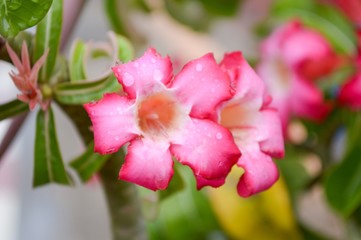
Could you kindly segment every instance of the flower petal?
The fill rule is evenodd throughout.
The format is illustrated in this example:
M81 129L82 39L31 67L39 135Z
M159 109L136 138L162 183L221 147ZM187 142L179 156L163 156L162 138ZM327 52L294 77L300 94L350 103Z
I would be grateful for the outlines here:
M183 164L190 166L196 176L200 176L203 178L212 180L225 178L234 164L235 164L240 156L240 152L234 142L231 133L227 130L219 125L209 120L190 119L189 121L185 123L184 130L178 136L172 136L170 149L173 155Z
M30 72L31 69L29 56L28 49L25 41L23 41L22 46L21 52L22 64L24 73L26 73Z
M268 108L261 111L261 116L262 120L258 126L261 132L263 133L264 137L260 142L260 149L264 152L268 154L273 157L282 158L284 157L284 141L282 131L282 127L280 119L278 114L275 109Z
M111 94L105 94L101 100L97 102L85 104L84 106L92 122L94 133L94 151L102 154L106 154L116 152L124 144L135 138L138 134L138 130L136 124L133 105L134 101L113 93Z
M227 100L232 97L229 78L220 68L216 62L213 55L209 53L198 59L192 61L185 65L179 74L175 78L171 86L175 90L175 94L177 95L181 102L187 105L191 108L190 116L197 118L209 118L215 120L217 115L215 109L222 101Z
M143 56L134 61L124 64L117 65L112 68L113 71L120 84L122 84L124 90L130 98L135 98L138 94L143 95L162 84L166 85L170 81L172 77L172 65L170 61L169 57L162 58L159 53L157 53L155 49L149 48L144 54Z
M196 176L197 189L199 190L206 186L210 186L216 188L222 186L225 182L225 178L217 179L206 179L201 177L202 176L198 176L200 175Z
M328 114L330 110L330 106L325 103L323 97L322 92L319 90L309 82L303 79L298 76L298 79L294 80L292 89L290 93L292 95L291 102L291 107L294 114L298 116L303 117L314 120L322 120Z
M166 189L173 175L173 161L169 149L169 144L166 144L143 139L134 139L128 147L128 154L126 155L125 162L122 166L119 175L119 179L135 183L154 191Z
M293 28L292 33L289 34L287 38L283 39L281 49L282 47L282 54L285 61L293 65L295 65L307 60L311 60L315 61L325 59L331 54L331 48L329 44L323 36L319 33L315 31L306 28L300 23L291 22ZM320 64L323 62L317 62Z
M338 98L341 103L342 104L346 105L355 110L357 110L361 109L361 72L353 77L341 87Z
M7 42L6 43L6 48L10 58L11 58L12 61L14 65L18 70L21 74L22 73L24 72L24 68L22 64L22 63L19 58L15 52Z
M265 95L265 88L264 83L250 66L247 62L243 57L241 52L234 52L225 54L224 58L220 64L220 66L228 75L231 81L231 86L236 90L235 95L231 100L237 100L244 108L248 106L254 109L260 109L266 96Z
M265 190L272 186L277 180L279 176L278 170L272 160L270 156L259 151L255 150L249 151L244 151L242 156L238 162L237 165L241 167L245 170L244 174L241 177L237 187L238 192L240 196L244 197L248 197L257 193Z

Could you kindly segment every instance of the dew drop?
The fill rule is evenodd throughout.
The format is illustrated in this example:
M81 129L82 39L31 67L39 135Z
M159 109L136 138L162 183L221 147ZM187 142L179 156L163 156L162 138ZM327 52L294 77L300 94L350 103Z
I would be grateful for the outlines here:
M156 81L161 81L163 77L163 73L158 69L155 69L153 75L153 79Z
M222 140L223 136L219 131L216 135L216 138L220 140L221 138Z
M130 86L134 84L134 78L131 74L127 73L125 73L123 78L123 82L125 86Z
M114 139L115 141L119 141L120 140L119 136L115 136Z
M133 65L136 69L137 68L139 67L139 63L138 62L134 62Z
M215 93L215 88L211 88L211 92L214 93Z
M151 63L154 63L152 64L156 63L156 60L154 58L151 58Z
M203 68L202 64L198 63L196 66L196 71L200 72L204 69Z

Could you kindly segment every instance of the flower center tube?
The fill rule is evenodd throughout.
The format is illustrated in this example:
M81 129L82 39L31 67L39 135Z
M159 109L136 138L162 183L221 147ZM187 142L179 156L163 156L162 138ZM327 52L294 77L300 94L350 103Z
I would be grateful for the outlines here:
M179 107L177 101L170 95L166 93L157 93L152 95L151 95L142 100L138 106L138 125L143 132L143 133L148 134L155 136L166 136L169 130L175 128L179 113Z

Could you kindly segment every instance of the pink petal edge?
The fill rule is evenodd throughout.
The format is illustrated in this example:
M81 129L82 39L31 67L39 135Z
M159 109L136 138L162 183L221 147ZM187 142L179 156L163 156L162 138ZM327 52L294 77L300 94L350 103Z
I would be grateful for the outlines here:
M215 123L209 120L190 119L184 127L182 134L171 140L171 145L170 150L175 157L183 164L191 167L195 175L210 180L225 178L228 174L241 155L233 140L231 133L226 129Z
M244 152L237 165L241 167L245 170L244 174L241 177L237 187L238 192L240 196L244 197L248 197L265 190L272 186L278 179L279 175L277 167L269 156L259 151L254 151L252 152Z
M135 115L132 108L134 101L114 93L109 94L105 94L102 99L97 102L85 104L84 107L88 114L92 122L94 133L94 151L103 154L107 154L116 152L123 145L133 139L138 135L138 130L136 126Z
M169 57L162 58L162 57L154 48L149 48L144 54L143 56L131 62L114 66L112 69L115 75L119 82L123 86L123 90L127 93L130 98L136 98L137 95L143 95L147 94L152 91L156 88L167 84L172 78L172 64Z
M128 148L128 152L125 158L125 163L123 164L119 173L119 179L137 184L152 190L154 191L166 189L173 175L173 161L169 149L169 144L163 144L143 139L132 140Z
M190 116L196 118L208 118L214 120L217 118L216 108L221 102L230 99L232 96L229 78L219 67L214 58L213 54L209 53L200 58L194 60L185 65L179 74L175 78L170 87L170 88L174 89L175 93L180 101L184 104L190 106L191 110Z

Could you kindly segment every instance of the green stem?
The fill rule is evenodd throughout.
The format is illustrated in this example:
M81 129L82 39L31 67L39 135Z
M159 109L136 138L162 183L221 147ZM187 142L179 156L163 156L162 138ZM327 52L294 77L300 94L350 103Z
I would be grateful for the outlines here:
M130 239L136 240L141 239L146 239L145 227L145 223L141 217L140 219L141 214L140 203L137 190L134 185L123 181L117 181L118 177L118 173L125 155L122 150L112 156L100 171L100 175L107 198L109 209L112 219L112 224L113 240Z
M112 156L99 172L105 195L107 200L110 217L111 216L113 240L117 240L146 239L145 223L142 217L140 201L136 187L132 184L118 180L118 173L122 163L124 160L124 154L122 150L117 153L112 155ZM91 125L90 121L83 107L79 106L61 105L62 108L70 118L76 126L83 140L86 144L93 140L93 135L89 130Z

